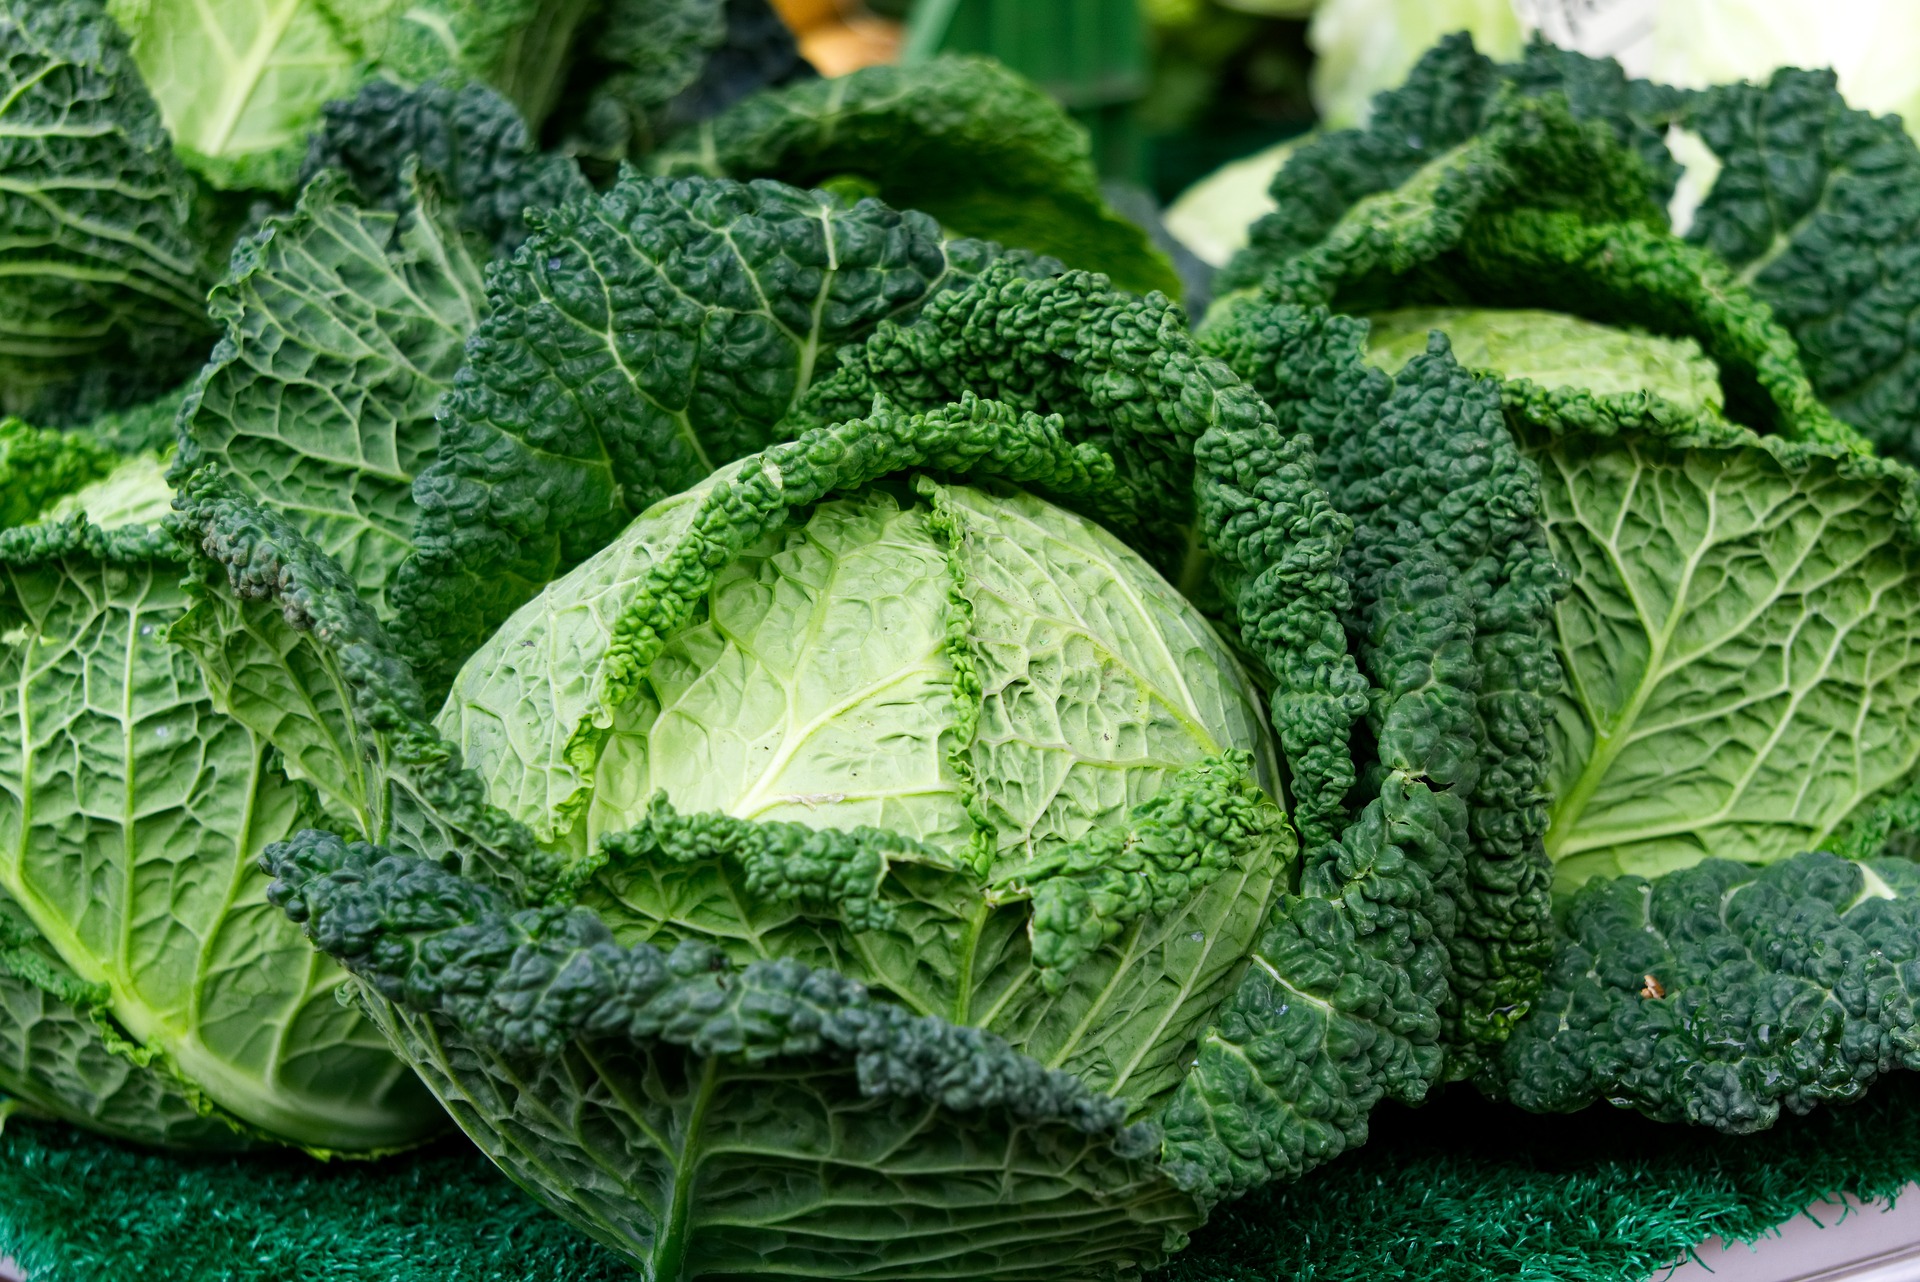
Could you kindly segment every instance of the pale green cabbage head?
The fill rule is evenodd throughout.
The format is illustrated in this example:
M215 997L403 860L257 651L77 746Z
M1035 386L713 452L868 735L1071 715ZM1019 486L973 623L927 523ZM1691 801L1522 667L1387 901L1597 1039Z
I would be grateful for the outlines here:
M1309 133L1277 144L1227 164L1191 185L1167 207L1163 220L1168 232L1190 251L1213 267L1223 266L1248 243L1250 225L1276 207L1269 189L1294 152L1316 135Z
M1001 1032L1014 1046L1141 1106L1178 1084L1198 1030L1230 989L1289 872L1292 843L1270 798L1279 787L1256 692L1210 625L1138 555L1098 525L1021 491L945 484L924 476L832 498L756 541L724 567L649 667L637 698L610 707L602 674L634 605L670 570L706 495L737 468L640 516L618 540L519 611L464 667L439 722L499 803L591 879L583 894L624 942L717 942L739 961L787 957L850 974L917 1011ZM1195 847L1188 821L1221 825Z

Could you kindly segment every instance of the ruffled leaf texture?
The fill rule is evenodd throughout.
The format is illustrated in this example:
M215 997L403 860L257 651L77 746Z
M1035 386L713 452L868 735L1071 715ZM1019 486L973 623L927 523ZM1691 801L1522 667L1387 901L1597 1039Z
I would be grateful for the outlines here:
M1151 1127L1126 1125L1123 1105L1010 1049L994 1035L910 1012L837 975L783 959L734 968L718 950L689 942L667 953L645 944L622 948L595 914L583 909L513 910L503 896L423 862L313 832L275 850L276 895L313 935L391 1001L377 1007L389 1033L490 1156L536 1195L656 1276L717 1276L775 1268L799 1277L1094 1277L1179 1244L1198 1219L1196 1203L1157 1171Z
M367 207L406 217L419 200L417 174L426 178L461 231L477 239L481 259L513 251L528 235L524 213L589 198L593 191L575 162L563 155L540 151L514 105L488 86L472 82L453 87L438 79L409 88L375 78L350 97L326 103L321 127L310 137L298 184L302 190L329 169L343 174Z
M1586 883L1565 909L1565 936L1535 1015L1521 1025L1506 1048L1502 1070L1511 1099L1535 1111L1571 1111L1603 1098L1660 1119L1742 1133L1765 1129L1782 1113L1856 1100L1887 1071L1920 1067L1915 1005L1920 996L1920 877L1913 862L1898 857L1852 861L1815 851L1760 868L1715 858L1653 880L1631 875Z
M1307 864L1303 890L1367 905L1361 922L1401 951L1422 1002L1445 1018L1454 1075L1466 1075L1527 1008L1550 952L1550 872L1544 851L1549 702L1562 677L1549 637L1554 602L1565 586L1545 542L1538 475L1519 453L1503 419L1498 383L1462 371L1441 339L1392 378L1366 363L1363 323L1268 299L1249 299L1210 318L1202 343L1242 374L1299 433L1291 459L1249 440L1210 459L1202 510L1216 512L1239 546L1222 556L1223 576L1242 636L1259 648L1276 679L1274 723L1288 757ZM1380 868L1420 879L1423 900L1381 905L1371 882ZM1266 541L1298 522L1318 528L1312 559L1275 557ZM1262 499L1288 471L1315 481L1311 509Z
M542 585L595 551L644 509L782 435L775 427L832 361L833 353L890 317L912 314L928 296L982 270L998 251L976 241L944 241L930 219L867 201L853 207L777 184L629 178L598 199L537 214L533 236L489 279L486 314L440 412L440 451L413 489L421 514L411 554L389 586L389 602L409 617L415 657L428 684L442 689L474 646Z
M1734 84L1687 92L1624 77L1617 64L1535 43L1518 64L1496 65L1460 34L1443 41L1422 60L1402 87L1381 95L1365 129L1337 131L1300 149L1272 185L1278 208L1253 227L1250 247L1227 268L1226 281L1249 286L1322 241L1346 212L1366 197L1399 188L1421 170L1482 133L1508 96L1562 95L1575 118L1600 127L1639 162L1645 189L1663 209L1681 186L1682 236L1767 307L1792 339L1815 394L1884 453L1920 460L1920 398L1914 391L1920 362L1905 318L1913 308L1911 260L1920 241L1920 150L1897 119L1849 108L1828 71L1782 68L1764 84ZM1536 292L1545 305L1672 333L1673 315L1604 316L1550 288ZM1638 269L1647 282L1689 267L1683 257L1661 249ZM1494 292L1423 300L1504 305ZM1669 141L1683 147L1690 168L1683 183Z

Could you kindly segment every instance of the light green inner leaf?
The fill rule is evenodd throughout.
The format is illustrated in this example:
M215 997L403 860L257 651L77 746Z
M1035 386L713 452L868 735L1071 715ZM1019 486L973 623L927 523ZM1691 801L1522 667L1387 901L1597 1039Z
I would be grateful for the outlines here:
M1860 477L1844 458L1807 457L1756 439L1749 446L1679 449L1640 439L1548 438L1535 433L1527 447L1541 468L1550 542L1574 586L1557 611L1558 640L1568 679L1554 722L1553 809L1546 844L1563 890L1593 875L1655 875L1711 857L1766 863L1821 844L1867 799L1904 777L1920 757L1920 655L1910 642L1920 618L1920 563L1893 484Z
M994 834L994 877L1096 829L1122 827L1130 811L1157 793L1168 774L1229 748L1264 749L1263 716L1250 687L1211 626L1133 551L1100 526L1025 494L993 495L967 487L937 487L933 496L952 519L959 588L972 610L966 643L978 666L981 710L971 749L982 817ZM1256 757L1256 776L1270 792L1278 792L1271 756Z
M491 797L583 861L606 838L645 822L651 798L668 797L675 811L838 831L878 828L922 844L889 848L880 893L886 924L851 930L833 905L753 892L737 867L718 858L612 860L583 893L623 939L716 941L742 960L787 956L855 976L918 1011L997 1030L1031 1054L1142 1104L1177 1084L1194 1037L1243 970L1245 956L1289 874L1293 845L1278 811L1226 867L1169 876L1145 914L1117 919L1110 938L1053 984L1042 985L1033 957L1024 870L1098 831L1121 831L1178 774L1232 749L1254 754L1256 775L1271 792L1277 776L1253 690L1212 629L1135 552L1090 522L1023 493L921 482L913 490L878 486L826 501L757 541L718 572L692 622L670 636L635 701L606 709L593 676L614 620L683 533L705 488L650 509L618 541L522 609L464 668L439 723L491 787ZM787 853L800 877L815 858L800 842Z
M1723 402L1717 367L1691 338L1669 338L1637 333L1550 311L1435 307L1380 312L1370 316L1369 357L1375 363L1392 374L1427 349L1429 332L1438 329L1449 337L1455 359L1469 369L1491 371L1510 379L1527 379L1547 388L1579 387L1600 395L1647 391L1694 412L1720 413Z
M924 508L902 509L888 494L872 494L823 506L805 526L770 536L723 570L712 588L707 619L676 634L651 668L652 707L621 708L603 754L589 818L589 839L629 828L655 790L666 793L678 809L840 828L872 826L961 852L972 833L962 783L948 763L957 696L947 634L947 555Z
M56 522L79 516L104 529L154 525L164 520L171 511L172 490L167 481L165 460L155 455L141 455L124 461L108 475L55 501L40 518L45 522Z
M179 149L211 180L220 186L285 186L291 179L322 104L351 90L361 55L319 0L109 0L109 10L131 36L134 56Z
M438 729L460 749L464 761L486 784L490 800L526 824L543 842L556 843L568 837L586 800L594 761L570 750L577 734L612 725L615 714L604 707L597 677L616 623L631 596L693 521L707 492L740 470L737 463L712 474L706 482L649 508L597 555L551 585L498 628L466 664L438 719Z
M119 563L76 551L58 559L10 567L0 582L6 629L0 653L0 839L0 888L77 978L105 988L112 1017L144 1052L159 1057L222 1109L277 1136L321 1149L369 1149L410 1141L436 1127L436 1113L363 1017L334 1000L345 973L311 950L291 921L266 901L267 878L255 865L263 847L316 819L307 794L287 780L262 737L216 711L194 659L167 639L189 604L178 563L164 559Z

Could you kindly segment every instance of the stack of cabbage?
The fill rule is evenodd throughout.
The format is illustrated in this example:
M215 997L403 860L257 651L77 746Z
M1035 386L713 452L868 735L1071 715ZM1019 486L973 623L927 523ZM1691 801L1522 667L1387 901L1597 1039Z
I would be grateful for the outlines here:
M183 391L69 432L5 428L0 673L9 732L0 761L0 1086L30 1108L177 1145L276 1139L357 1152L412 1142L439 1120L422 1089L512 1178L654 1277L1095 1278L1127 1275L1175 1248L1221 1199L1303 1172L1363 1140L1372 1107L1464 1079L1535 1110L1614 1102L1736 1131L1861 1092L1890 1067L1920 1067L1920 870L1906 860L1920 747L1920 548L1914 471L1867 445L1914 440L1902 271L1920 219L1920 154L1894 124L1851 113L1816 75L1691 96L1540 46L1504 67L1448 42L1358 130L1301 149L1208 321L1033 251L1144 273L1160 261L1097 205L1082 141L1002 73L975 63L756 95L599 191L482 87L373 85L328 115L295 206L256 218L209 298L219 343ZM10 348L23 395L68 408L129 395L154 293L49 255L10 332L84 320L61 344ZM18 103L83 82L131 122L83 141L133 149L181 195L170 231L190 242L193 185L98 6L69 4L67 25L1 8ZM1669 126L1695 130L1725 163L1685 242L1666 229ZM926 104L977 100L1029 121L1027 131L974 132ZM1066 186L1052 244L1021 235L1047 180ZM826 191L679 173L692 163L830 182ZM1006 153L995 188L954 191L967 160ZM858 193L923 190L949 226ZM1014 245L954 236L991 207ZM1078 167L1046 179L1060 137Z
M854 185L913 193L961 227L1030 226L1041 242L1146 286L1173 282L1163 256L1100 202L1084 139L1042 94L989 63L953 60L841 82L829 98L766 5L746 2L371 5L0 1L0 259L10 283L0 307L0 405L32 418L0 426L0 927L0 1108L29 1107L128 1138L194 1148L288 1141L321 1152L371 1153L413 1143L448 1126L444 1112L344 995L346 980L266 898L263 850L316 823L389 833L388 798L327 775L328 755L356 759L366 740L326 744L323 712L292 679L246 669L220 601L202 592L191 544L164 530L177 477L217 457L262 500L293 512L372 593L408 558L417 518L411 481L437 457L435 408L486 305L482 266L527 237L522 211L591 197L589 175L619 160L808 177L816 165ZM985 260L985 247L943 246L931 221L847 214L852 297L793 341L809 363ZM742 431L790 395L746 328L715 338L739 346ZM816 227L832 202L791 193L756 196L792 227ZM865 165L841 153L863 132L914 138ZM661 465L663 493L705 474L697 453ZM945 175L957 166L984 176L963 193ZM573 536L605 541L613 511ZM182 401L192 437L174 452ZM560 145L542 153L528 122ZM634 489L618 511L651 501Z

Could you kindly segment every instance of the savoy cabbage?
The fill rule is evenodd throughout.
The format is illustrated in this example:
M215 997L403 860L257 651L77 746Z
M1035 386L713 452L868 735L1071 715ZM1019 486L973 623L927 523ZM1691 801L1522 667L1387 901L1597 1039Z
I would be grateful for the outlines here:
M865 322L828 375L795 383L787 325L727 313L776 375L662 421L671 442L766 441L718 470L655 447L624 465L668 494L634 518L554 527L583 551L535 565L532 599L464 649L442 710L407 661L425 612L384 607L318 545L308 510L213 460L175 474L207 590L183 634L236 718L276 744L329 819L269 852L278 900L359 977L368 1010L482 1147L545 1200L656 1271L845 1273L1091 1276L1156 1257L1224 1197L1319 1164L1360 1140L1380 1098L1416 1101L1503 1036L1506 972L1545 963L1524 906L1546 892L1528 857L1527 736L1551 658L1524 650L1524 627L1558 586L1523 504L1402 572L1384 564L1409 543L1420 505L1364 523L1378 573L1340 578L1351 525L1315 483L1309 440L1194 344L1176 304L1114 292L1104 279L978 248L972 270L929 292L923 275L792 273L783 257L746 278L923 300L907 310L856 299L796 315ZM880 263L912 264L911 220L766 184L637 179L537 233L495 285L500 340L476 339L447 404L440 454L492 369L562 369L622 392L597 366L518 354L569 350L563 254L537 248L549 229L603 236L643 282L688 260L637 253L700 235L708 210L833 233ZM1436 403L1493 495L1525 496L1517 456L1486 428L1493 388L1437 354L1353 430L1385 451L1409 446ZM571 428L649 423L658 402L560 398L539 413ZM1291 680L1311 658L1293 639L1343 657L1318 693L1257 694L1238 655ZM1203 587L1209 550L1232 565L1229 643L1166 577ZM499 538L445 545L479 570L450 601L485 608ZM1347 659L1341 615L1369 617L1379 641ZM909 1190L880 1221L861 1215L883 1186ZM1518 916L1522 932L1462 925L1480 912ZM1347 817L1339 793L1363 779L1374 798ZM1475 828L1469 802L1515 817ZM545 425L493 441L566 439ZM534 492L607 501L573 483ZM756 234L757 252L808 243ZM1281 724L1284 770L1261 723ZM1483 669L1512 687L1480 698Z
M1899 384L1902 350L1869 334L1885 304L1858 266L1901 245L1902 174L1920 155L1898 127L1846 109L1823 77L1786 70L1767 87L1738 86L1688 95L1625 79L1616 68L1535 44L1521 64L1497 68L1461 38L1442 43L1401 90L1382 96L1370 129L1332 134L1302 150L1275 181L1276 205L1232 271L1255 286L1223 300L1203 328L1203 341L1261 386L1296 375L1300 358L1274 336L1337 307L1373 314L1374 334L1351 343L1345 360L1399 368L1436 328L1435 343L1500 376L1503 429L1538 474L1538 519L1567 585L1547 632L1563 674L1551 696L1542 855L1561 895L1555 959L1482 1082L1532 1108L1571 1109L1602 1097L1666 1117L1746 1131L1822 1100L1851 1099L1888 1068L1920 1064L1903 1031L1911 1017L1895 938L1919 920L1904 869L1875 859L1912 819L1909 781L1920 758L1920 681L1910 641L1920 598L1916 476L1904 463L1878 458L1849 420L1895 450L1894 402L1852 395L1823 334L1849 334L1849 362L1876 361L1875 386ZM1761 159L1792 119L1796 138L1874 138L1880 156L1866 169L1823 144L1792 221L1776 219L1756 262L1753 213L1775 197ZM1664 198L1677 171L1657 126L1673 119L1700 129L1728 161L1684 240L1668 231ZM1307 179L1339 173L1347 207Z
M1909 434L1902 260L1919 151L1812 75L1685 93L1537 44L1508 65L1447 40L1357 129L1302 141L1205 324L1191 330L1155 256L1097 198L1085 138L1033 87L974 59L813 81L758 0L457 3L73 0L57 12L0 1L17 134L1 146L0 222L25 233L0 331L1 428L0 762L0 1089L29 1107L140 1140L370 1152L424 1137L445 1112L517 1181L655 1276L1097 1278L1148 1267L1228 1197L1306 1172L1365 1139L1371 1111L1464 1078L1531 1110L1609 1101L1734 1131L1859 1092L1915 1049L1916 880L1920 482L1899 455ZM195 41L251 39L247 76L183 80ZM1689 136L1721 161L1682 235L1666 212L1700 172Z

